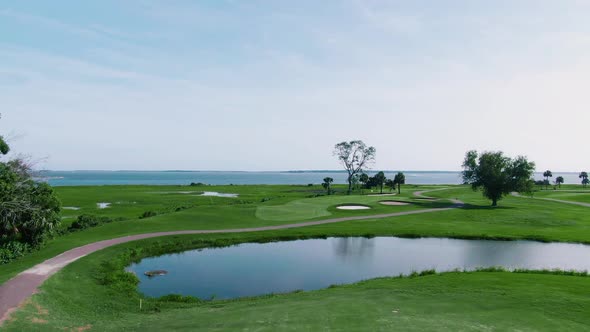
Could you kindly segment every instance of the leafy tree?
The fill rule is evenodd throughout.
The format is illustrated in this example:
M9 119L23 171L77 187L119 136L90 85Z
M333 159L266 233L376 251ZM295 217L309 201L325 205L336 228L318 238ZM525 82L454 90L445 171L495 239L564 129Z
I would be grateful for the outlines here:
M552 177L552 172L550 170L546 170L543 174L543 175L545 178L547 184L546 187L547 189L547 187L550 182L549 183L549 178Z
M538 189L543 189L545 187L549 186L550 184L548 180L542 179L544 180L540 180L534 181L534 185L538 185L540 188Z
M383 194L383 188L386 181L387 180L385 175L384 172L380 171L373 177L374 185L380 188L380 194Z
M332 192L331 187L332 182L333 184L334 179L330 177L325 177L323 180L322 187L327 190L327 194L330 195L331 195Z
M590 184L590 180L588 178L584 178L582 181L582 186L583 184L584 188L589 184Z
M44 239L61 221L59 216L60 204L51 187L46 183L40 183L33 180L31 173L31 166L21 159L16 159L5 162L0 162L0 244L8 244L7 247L15 247L9 242L18 242L25 243L35 246L41 243ZM10 150L4 140L0 138L0 152L3 156Z
M534 162L530 162L524 157L520 156L514 159L504 156L502 152L484 152L480 155L474 150L467 152L464 161L462 165L463 169L462 175L464 183L471 184L473 190L483 189L483 196L493 201L491 206L497 206L497 202L504 196L514 191L530 193L534 182L531 178L533 174L535 166Z
M389 191L394 191L396 188L396 184L393 179L387 179L385 183L385 186L391 190Z
M60 222L60 204L51 187L46 183L35 182L30 175L30 168L21 160L16 159L5 163L0 163L0 242L17 241L35 245L40 244L44 239Z
M362 185L361 188L368 188L368 185L370 180L369 176L365 173L363 173L359 175L359 181ZM362 189L361 192L362 194Z
M562 176L558 176L558 178L557 176L555 182L559 187L560 189L561 185L562 184L564 183L564 178Z
M405 176L403 172L399 172L395 175L394 180L394 184L397 184L398 194L401 194L401 185L404 184L405 184Z
M336 144L333 153L338 159L344 167L348 174L348 194L350 194L352 190L352 177L356 174L362 173L364 169L368 167L375 159L376 149L373 147L367 147L364 141L358 140L347 142L343 142Z
M374 176L371 177L370 176L366 185L366 188L369 189L373 188L373 187L377 186L376 180Z
M582 180L582 182L581 182L584 187L586 187L590 182L588 179L588 173L583 171L579 174L579 178L583 179Z
M3 137L1 135L0 138L0 154L5 155L10 151L10 149L8 145L5 141Z
M359 182L363 184L364 187L367 187L367 183L368 184L370 179L368 175L365 173L361 173L359 177Z
M10 150L10 149L3 136L0 136L0 154L2 155L6 155ZM0 113L0 117L1 119L1 115Z

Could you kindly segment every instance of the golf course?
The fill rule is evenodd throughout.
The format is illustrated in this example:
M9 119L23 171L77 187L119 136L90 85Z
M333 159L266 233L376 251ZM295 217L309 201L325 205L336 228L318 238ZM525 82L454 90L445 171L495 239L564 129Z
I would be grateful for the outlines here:
M181 294L151 297L139 292L137 277L125 268L146 258L195 249L220 248L246 243L271 243L281 241L351 237L447 238L473 240L559 242L590 244L590 207L567 202L590 202L590 192L577 185L563 185L560 189L536 190L533 195L507 196L494 208L482 194L462 185L403 185L400 194L386 190L383 195L367 190L347 195L345 186L334 185L334 194L328 196L320 185L138 186L79 186L54 188L62 204L61 234L50 240L39 250L1 266L0 281L3 285L31 270L39 271L39 264L72 249L111 239L124 239L119 242L95 248L57 267L39 287L39 291L22 302L3 323L0 329L8 331L43 331L198 330L335 330L523 330L582 330L590 324L590 299L587 295L590 279L584 271L509 269L491 266L465 270L460 268L444 271L425 270L364 280L307 291L300 290L226 299L202 298ZM72 226L83 215L91 215L102 221L91 227L79 229ZM364 209L338 209L344 206L360 206Z

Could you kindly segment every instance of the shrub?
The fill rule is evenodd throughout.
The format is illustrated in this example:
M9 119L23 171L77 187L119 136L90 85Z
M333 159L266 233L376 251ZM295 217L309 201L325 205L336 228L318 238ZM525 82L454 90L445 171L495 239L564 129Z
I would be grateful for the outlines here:
M255 203L253 201L243 200L231 200L233 201L228 204L231 205L236 205L247 204L251 204Z
M157 215L158 214L154 211L145 211L139 218L139 219L143 219L153 217ZM178 209L177 211L179 211Z
M159 301L166 302L171 302L192 303L196 303L201 301L196 297L190 296L185 296L177 294L169 294L158 298Z
M77 217L77 220L72 223L68 228L69 231L76 231L98 226L105 223L109 223L113 221L113 219L106 217L102 217L86 214L84 214Z
M29 252L30 252L32 248L29 244L15 241L11 241L0 245L0 265L8 263L18 258L23 256Z

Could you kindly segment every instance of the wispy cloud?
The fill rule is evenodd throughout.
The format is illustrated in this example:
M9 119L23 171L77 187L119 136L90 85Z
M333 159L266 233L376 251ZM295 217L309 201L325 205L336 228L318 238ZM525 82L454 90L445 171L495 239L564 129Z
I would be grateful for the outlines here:
M436 2L413 3L350 0L327 3L304 1L294 3L254 2L220 3L132 2L133 15L127 14L116 25L103 18L87 24L18 9L1 9L0 16L25 25L50 44L36 40L0 38L0 98L5 115L0 124L4 130L20 127L28 135L14 143L17 150L44 155L48 144L53 147L47 168L96 168L279 169L336 167L329 151L336 141L358 137L379 148L378 168L456 169L465 149L502 149L513 154L527 153L541 167L574 169L590 159L567 147L583 132L590 115L583 109L587 103L585 87L590 85L590 33L584 11L590 8L569 1L560 9L546 1L534 7L506 2L504 7L491 4L470 4L457 0L451 9ZM535 138L541 128L558 128L557 122L569 127L542 145ZM559 150L564 157L557 161L546 150ZM157 149L160 158L144 157ZM501 134L481 135L487 131ZM128 20L134 28L123 25ZM102 157L115 154L117 158Z
M0 16L16 20L20 22L35 26L35 27L44 29L48 28L53 29L58 29L71 34L79 35L85 37L104 37L105 35L95 30L75 25L65 23L62 21L47 17L30 14L7 9L0 10Z

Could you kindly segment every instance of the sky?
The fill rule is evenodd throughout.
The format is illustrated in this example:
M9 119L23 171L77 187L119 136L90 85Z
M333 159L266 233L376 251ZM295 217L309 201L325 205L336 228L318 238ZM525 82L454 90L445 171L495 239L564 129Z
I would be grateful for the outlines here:
M587 146L590 128L590 0L400 1L391 0L207 1L110 0L92 1L35 1L3 0L0 5L0 134L8 138L14 152L33 157L38 168L58 170L263 170L340 169L332 150L337 142L359 139L378 150L373 169L434 170L459 170L466 150L500 150L511 156L523 155L536 162L537 170L570 171L590 170L590 154Z

